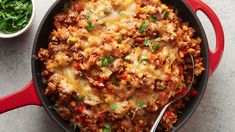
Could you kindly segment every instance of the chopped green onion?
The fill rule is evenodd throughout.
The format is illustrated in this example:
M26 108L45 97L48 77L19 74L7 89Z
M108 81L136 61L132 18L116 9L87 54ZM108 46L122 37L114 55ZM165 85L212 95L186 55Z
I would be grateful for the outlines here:
M146 29L147 31L148 25L146 22L142 22L140 26L139 27L139 32L141 33L145 31Z

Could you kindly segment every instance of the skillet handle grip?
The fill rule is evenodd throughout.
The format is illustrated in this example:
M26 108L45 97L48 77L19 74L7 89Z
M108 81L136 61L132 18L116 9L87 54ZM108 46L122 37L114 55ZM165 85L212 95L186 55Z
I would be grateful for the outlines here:
M216 47L215 51L211 51L209 48L210 64L210 76L212 75L218 66L221 60L223 54L224 48L224 32L222 26L218 17L212 9L203 2L200 0L185 0L191 8L196 15L196 13L199 9L200 10L205 13L211 22L215 31L216 39Z
M33 80L31 80L27 86L25 88L10 95L3 97L0 98L0 114L8 111L11 110L28 105L36 105L40 106L42 105L40 100L37 94L35 86L33 82Z

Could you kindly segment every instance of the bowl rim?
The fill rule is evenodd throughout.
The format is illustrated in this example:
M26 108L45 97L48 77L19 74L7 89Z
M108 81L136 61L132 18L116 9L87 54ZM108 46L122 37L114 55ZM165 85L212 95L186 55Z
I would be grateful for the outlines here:
M32 13L30 19L28 23L25 27L18 31L14 33L7 34L0 31L0 38L11 38L16 37L26 32L32 25L34 19L35 13L35 4L34 0L30 0L30 1L32 5Z

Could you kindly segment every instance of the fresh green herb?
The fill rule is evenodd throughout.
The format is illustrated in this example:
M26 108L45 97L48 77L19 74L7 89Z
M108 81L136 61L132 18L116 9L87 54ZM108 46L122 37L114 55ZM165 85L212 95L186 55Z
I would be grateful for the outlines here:
M165 19L170 18L170 12L166 9L163 10L164 14L164 17Z
M77 102L80 103L78 102L83 102L85 97L85 96L81 94L77 97Z
M140 63L142 63L146 64L149 58L146 56L141 56L141 57Z
M69 40L68 43L70 45L74 44L75 42L73 40Z
M165 86L161 86L157 89L162 90L163 90L167 87Z
M110 107L112 110L117 110L118 108L119 107L115 104L111 104Z
M124 41L124 35L120 35L118 38L118 40L120 43L123 39Z
M162 40L159 38L154 39L155 42L160 42Z
M131 56L127 55L124 59L126 61L130 61L131 60Z
M103 127L102 132L111 132L111 128L104 128Z
M137 106L142 108L143 107L146 105L144 101L140 101L136 102L136 104Z
M151 43L151 41L149 37L147 37L144 42L143 44L146 46L149 46Z
M151 47L151 48L153 51L160 48L160 45L158 44L153 44Z
M148 16L148 19L153 22L156 22L157 20L156 16Z
M11 33L17 32L18 31L25 27L28 23L31 17L32 13L32 3L28 0L0 0L0 31L1 31L8 34Z
M93 26L91 21L86 22L88 23L87 30L90 31L94 29L94 26Z
M65 2L64 5L64 11L66 11L69 7L69 2Z
M108 65L113 63L114 62L114 58L112 56L108 55L104 56L104 57L100 59L101 65L102 67L106 67Z
M148 25L146 22L142 22L140 26L139 27L139 32L141 33L145 31L146 29L147 31Z

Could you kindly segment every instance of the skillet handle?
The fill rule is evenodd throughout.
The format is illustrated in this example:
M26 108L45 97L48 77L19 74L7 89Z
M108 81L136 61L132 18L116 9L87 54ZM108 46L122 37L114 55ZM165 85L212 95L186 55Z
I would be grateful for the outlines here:
M33 80L31 80L27 86L21 90L14 93L10 95L3 97L0 98L0 114L8 111L11 110L28 105L36 105L40 106L42 105L40 100L37 94L35 86Z
M211 22L214 28L216 37L216 47L215 51L211 51L209 48L210 64L210 76L212 75L218 66L221 60L223 54L224 48L224 32L222 26L218 17L215 13L210 7L200 0L185 0L191 8L196 15L196 13L199 9L200 10L205 13Z

